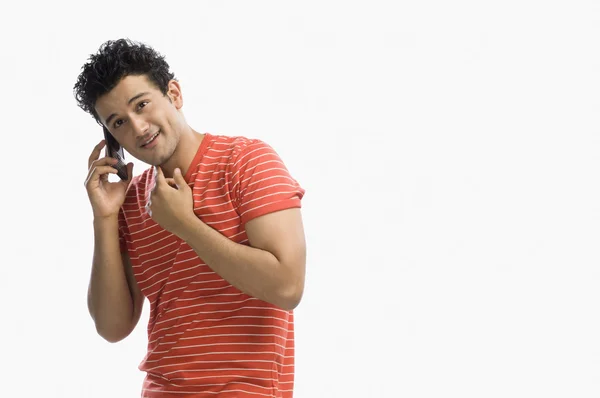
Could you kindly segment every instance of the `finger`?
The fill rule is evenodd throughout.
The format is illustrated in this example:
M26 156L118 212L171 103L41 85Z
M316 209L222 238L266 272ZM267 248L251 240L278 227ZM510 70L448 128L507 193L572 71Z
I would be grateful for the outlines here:
M105 140L102 140L95 146L88 160L88 170L92 165L92 163L98 159L100 155L102 150L106 144Z
M118 160L114 158L110 157L104 157L93 161L92 162L89 168L90 170L94 168L99 166L114 165L118 163Z
M178 189L177 184L174 179L175 178L166 178L166 181L168 185L176 189Z
M124 180L120 182L123 183L123 184L129 186L130 182L131 183L133 176L133 170L134 164L130 162L130 163L127 164L127 176L128 176L127 180Z
M162 185L166 184L166 182L165 177L161 168L157 166L156 168L155 166L156 178L156 187L162 186Z
M93 168L85 182L86 187L87 186L91 183L97 182L101 177L106 176L109 174L117 174L117 170L111 166L99 166Z
M85 180L89 179L93 172L97 167L102 167L114 165L118 162L115 158L106 157L93 161L90 167L89 166L88 174Z
M189 188L182 173L180 168L176 168L174 172L174 179L178 189L184 189L187 187Z

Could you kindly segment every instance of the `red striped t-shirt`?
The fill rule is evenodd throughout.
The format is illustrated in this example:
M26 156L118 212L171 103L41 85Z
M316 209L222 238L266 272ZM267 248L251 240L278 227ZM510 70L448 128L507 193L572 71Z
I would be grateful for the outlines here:
M121 249L129 254L137 283L150 304L147 353L138 368L146 373L142 393L142 397L254 397L272 397L291 398L294 379L294 333L293 312L284 310L243 293L211 270L185 241L163 229L146 214L145 209L154 177L154 168L149 168L133 180L119 215L119 233ZM239 244L249 245L244 225L249 220L272 212L301 206L304 190L291 175L274 149L260 140L216 135L206 133L185 177L193 192L195 214L205 223Z

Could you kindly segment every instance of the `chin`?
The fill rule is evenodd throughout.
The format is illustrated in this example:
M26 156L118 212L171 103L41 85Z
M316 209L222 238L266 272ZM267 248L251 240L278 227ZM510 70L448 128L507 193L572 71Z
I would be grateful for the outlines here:
M152 158L145 162L153 166L161 166L168 162L171 158L172 157L172 153L171 153L167 155L157 156Z

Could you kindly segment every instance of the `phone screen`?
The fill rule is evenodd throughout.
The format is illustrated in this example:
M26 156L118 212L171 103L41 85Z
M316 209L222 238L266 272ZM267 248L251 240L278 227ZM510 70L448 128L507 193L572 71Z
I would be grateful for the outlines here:
M104 137L106 142L106 156L114 158L118 160L118 164L111 166L117 170L117 174L121 180L127 180L127 167L124 161L125 158L123 149L120 145L108 130L103 126L104 133Z

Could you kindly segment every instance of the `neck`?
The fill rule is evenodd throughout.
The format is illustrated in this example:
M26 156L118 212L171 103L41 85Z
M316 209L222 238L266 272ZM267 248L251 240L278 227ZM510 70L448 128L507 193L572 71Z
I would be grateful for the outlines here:
M197 132L187 125L185 131L182 132L177 148L169 160L160 166L166 178L172 178L176 168L179 168L184 176L185 176L194 158L205 135Z

